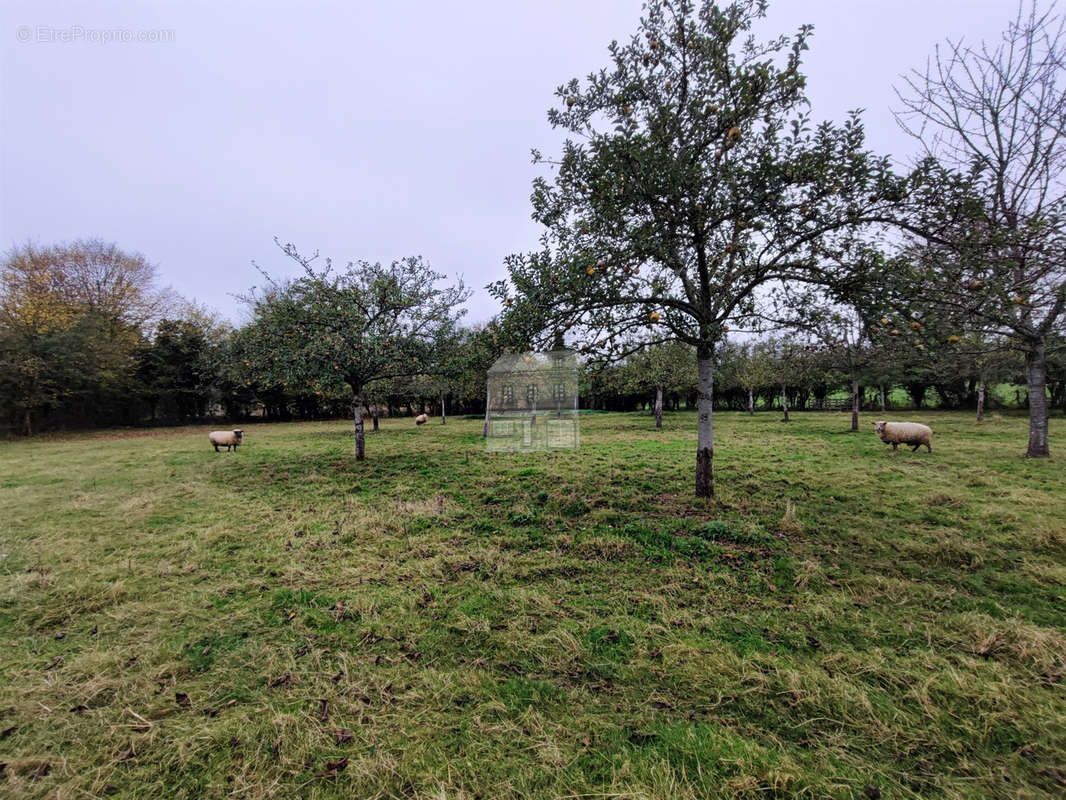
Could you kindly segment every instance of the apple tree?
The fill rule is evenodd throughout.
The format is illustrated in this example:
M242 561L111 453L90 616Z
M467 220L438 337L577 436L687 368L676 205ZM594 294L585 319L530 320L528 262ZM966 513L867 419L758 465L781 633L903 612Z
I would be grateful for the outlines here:
M255 358L260 372L279 382L309 385L317 394L348 387L354 409L355 459L362 460L365 456L362 410L364 388L372 381L434 372L443 346L450 349L457 321L465 311L459 307L470 295L461 282L443 289L436 285L446 276L433 271L421 257L410 257L385 265L362 261L348 264L343 270L335 270L328 258L322 268L316 268L318 253L306 258L291 244L279 245L285 254L298 263L303 275L290 281L278 282L261 270L270 284L263 289L254 288L246 299L253 308L256 334Z
M848 383L851 394L851 431L858 431L862 397L861 387L864 378L873 372L877 360L882 354L873 347L875 331L890 325L889 315L893 314L895 295L886 290L885 278L896 265L877 249L854 242L846 253L836 252L822 255L815 269L810 270L806 281L796 281L780 286L774 294L774 306L778 321L798 331L812 343L825 359L840 371ZM914 321L915 327L907 332L917 331L922 325Z
M656 428L662 429L663 396L665 391L676 392L692 385L696 374L695 354L690 346L681 342L674 341L647 347L630 357L627 366L632 377L632 385L639 391L653 391L655 396L653 408Z
M754 414L754 406L755 392L771 383L773 379L772 357L769 349L765 343L755 342L745 343L740 349L736 371L736 381L738 386L747 392L747 404L746 409L749 416Z
M559 158L548 160L534 154L552 173L535 180L532 194L533 218L545 226L540 250L508 258L509 279L490 288L505 305L541 319L546 331L565 330L584 339L587 353L624 348L643 338L674 339L694 347L698 362L698 437L695 486L698 496L713 496L713 388L715 352L730 324L755 314L759 287L803 272L829 237L871 218L891 218L905 182L865 148L863 127L855 114L842 124L810 123L800 65L812 28L803 25L795 34L758 42L751 29L767 13L765 0L737 0L721 6L710 0L648 0L636 36L609 45L610 65L581 82L575 79L557 89L559 105L548 113L550 124L569 133Z

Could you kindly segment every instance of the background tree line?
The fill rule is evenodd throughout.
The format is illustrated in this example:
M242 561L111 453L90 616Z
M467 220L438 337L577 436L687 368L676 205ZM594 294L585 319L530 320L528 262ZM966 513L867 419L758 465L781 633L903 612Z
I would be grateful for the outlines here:
M338 374L348 355L358 355L359 342L340 341L317 363L306 351L334 334L317 330L305 342L285 341L278 324L294 313L292 285L274 284L251 300L251 319L238 327L156 285L156 270L144 257L94 239L45 247L26 245L10 251L3 260L0 302L0 408L7 431L25 434L51 429L196 423L215 418L281 420L350 417L353 405L352 389ZM716 351L716 409L742 411L837 408L855 395L864 409L927 407L978 410L988 406L1026 407L1025 360L1008 337L957 335L949 320L927 315L919 326L883 317L864 327L842 312L823 312L781 334L727 338ZM421 413L484 414L486 370L500 354L533 345L531 333L500 316L481 326L449 326L432 345L436 359L416 355L401 337L394 340L404 362L417 365L409 374L370 376L360 388L361 408L371 417ZM582 408L657 413L697 406L698 378L695 347L670 341L641 347L622 359L598 361L588 354L580 391ZM1048 375L1049 403L1066 413L1066 343L1059 333L1051 341ZM351 328L331 297L316 295L301 298L301 315L334 321L339 332ZM391 268L382 268L375 279L388 281ZM283 368L291 360L301 368L292 374Z

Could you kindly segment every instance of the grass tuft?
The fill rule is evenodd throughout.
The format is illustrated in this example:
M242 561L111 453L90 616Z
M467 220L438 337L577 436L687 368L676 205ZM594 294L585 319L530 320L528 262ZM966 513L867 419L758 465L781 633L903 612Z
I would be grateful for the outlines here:
M784 514L778 524L778 530L785 535L795 535L803 532L803 525L796 514L792 501L789 498L786 502L786 506Z

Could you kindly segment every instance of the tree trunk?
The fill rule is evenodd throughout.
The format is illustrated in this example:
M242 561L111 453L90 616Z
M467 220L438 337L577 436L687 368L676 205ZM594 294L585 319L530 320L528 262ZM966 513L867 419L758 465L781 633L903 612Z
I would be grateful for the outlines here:
M781 392L781 399L783 411L783 417L782 421L786 422L790 422L789 413L789 408L786 388L783 384Z
M355 437L354 450L355 460L364 460L365 456L365 443L361 396L357 393L354 393L354 431Z
M852 382L853 397L852 404L852 408L851 431L859 431L859 414L861 406L861 401L860 397L858 379L853 377Z
M491 397L488 391L486 393L486 406L483 427L483 438L487 438L489 429L489 424L490 410L491 406L490 401Z
M976 421L979 422L983 421L984 408L985 402L985 383L983 378L979 378L977 386L977 408Z
M441 423L442 425L446 424L446 414L445 397L443 391L440 394L441 418Z
M714 497L713 450L713 384L714 358L713 345L705 344L698 347L698 443L695 487L697 497Z
M749 387L748 392L748 400L747 409L749 416L753 416L754 412L754 400L753 389Z
M1031 342L1025 356L1030 422L1029 441L1026 456L1032 458L1049 458L1048 425L1048 406L1046 392L1046 346L1043 341Z
M883 413L887 411L886 396L883 384L879 386L880 402L880 408Z
M25 409L24 414L24 434L27 436L31 436L33 431L32 424L32 418L31 413L29 409Z
M663 397L663 390L661 385L657 386L654 412L655 410L655 420L656 428L662 429Z
M379 431L379 416L377 403L376 402L371 406L372 423L372 427L373 431Z

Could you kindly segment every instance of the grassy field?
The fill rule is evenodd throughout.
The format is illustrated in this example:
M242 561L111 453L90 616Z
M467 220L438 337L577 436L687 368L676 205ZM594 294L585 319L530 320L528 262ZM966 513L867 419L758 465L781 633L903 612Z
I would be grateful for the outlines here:
M249 426L240 453L213 453L202 429L106 433L0 444L0 797L476 798L937 797L1063 797L1066 787L1066 476L1062 460L1024 461L1025 419L920 413L936 430L933 453L892 452L874 437L868 414L854 435L844 414L716 416L719 498L711 503L692 498L696 418L668 413L659 433L646 415L584 414L580 452L529 456L484 454L478 420L451 419L446 427L393 420L368 437L366 463L352 461L349 425L342 422ZM1054 419L1052 452L1066 452L1066 421Z

